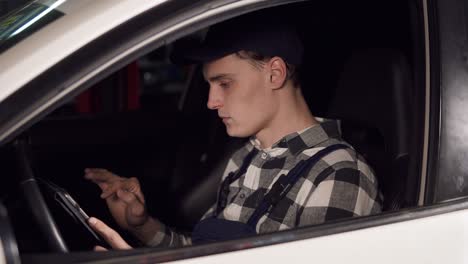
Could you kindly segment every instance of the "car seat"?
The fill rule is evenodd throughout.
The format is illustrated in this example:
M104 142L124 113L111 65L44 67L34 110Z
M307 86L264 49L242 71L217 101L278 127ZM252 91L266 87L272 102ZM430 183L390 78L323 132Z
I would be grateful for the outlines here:
M409 164L410 157L409 149L410 105L410 99L412 84L409 64L403 54L397 50L387 49L371 49L354 52L346 62L338 78L337 87L326 112L326 117L341 120L341 126L343 138L355 147L358 152L362 154L375 171L384 198L383 203L383 210L396 210L412 204L415 196L415 179L411 178Z

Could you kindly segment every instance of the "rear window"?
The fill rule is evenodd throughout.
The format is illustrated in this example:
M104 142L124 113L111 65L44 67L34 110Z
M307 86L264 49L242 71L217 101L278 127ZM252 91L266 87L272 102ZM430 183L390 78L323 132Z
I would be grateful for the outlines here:
M55 9L67 0L36 0L30 2L19 8L0 18L0 54L22 40L53 21L64 15L65 14Z

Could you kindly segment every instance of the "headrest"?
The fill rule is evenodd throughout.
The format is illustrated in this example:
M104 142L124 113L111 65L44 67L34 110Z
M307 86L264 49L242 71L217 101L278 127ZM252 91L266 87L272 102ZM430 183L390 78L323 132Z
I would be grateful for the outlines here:
M410 68L404 55L399 51L388 49L371 49L353 53L345 63L339 78L336 91L331 100L327 113L327 117L353 122L376 129L382 134L392 153L398 155L407 152L409 95L411 86Z

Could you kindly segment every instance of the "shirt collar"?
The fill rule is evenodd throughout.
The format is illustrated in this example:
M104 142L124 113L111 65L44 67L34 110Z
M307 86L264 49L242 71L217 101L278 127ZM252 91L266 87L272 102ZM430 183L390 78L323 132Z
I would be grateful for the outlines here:
M259 140L254 137L250 139L251 144L255 147L274 156L280 155L288 149L291 154L296 155L302 152L303 150L314 147L323 142L331 138L340 138L339 126L338 121L334 120L326 120L303 130L292 133L285 136L270 147L271 148L261 149Z

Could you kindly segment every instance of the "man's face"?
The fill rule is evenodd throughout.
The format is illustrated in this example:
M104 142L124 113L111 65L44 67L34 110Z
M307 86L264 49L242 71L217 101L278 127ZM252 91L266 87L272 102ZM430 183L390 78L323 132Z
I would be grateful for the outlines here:
M277 103L273 95L273 91L269 85L270 76L268 67L255 67L249 60L240 58L233 54L211 62L204 65L204 76L210 85L207 105L209 109L217 110L219 116L226 126L227 132L230 136L239 137L245 137L254 135L266 128L272 119L277 108Z

